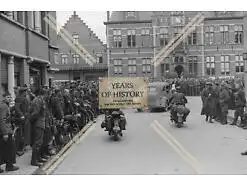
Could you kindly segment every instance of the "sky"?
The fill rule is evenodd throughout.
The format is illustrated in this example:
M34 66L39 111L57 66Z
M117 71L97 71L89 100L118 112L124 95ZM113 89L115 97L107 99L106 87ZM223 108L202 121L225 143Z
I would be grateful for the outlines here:
M106 43L105 26L102 22L106 21L107 16L106 15L106 11L96 11L92 12L82 11L76 11L76 13L95 33L104 43ZM66 23L69 18L73 13L73 11L57 11L57 23L61 26L62 26Z

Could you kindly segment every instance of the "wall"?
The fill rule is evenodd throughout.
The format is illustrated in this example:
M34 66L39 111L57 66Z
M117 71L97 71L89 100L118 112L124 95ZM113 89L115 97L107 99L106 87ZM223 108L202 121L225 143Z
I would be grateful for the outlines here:
M25 40L25 32L24 27L17 25L12 23L14 22L8 21L0 15L0 31L1 35L0 40L0 49L8 50L9 51L23 55L26 55Z
M43 37L40 35L34 32L30 32L29 30L29 55L33 57L35 57L44 60L48 61L49 60L48 49L48 42L47 38Z

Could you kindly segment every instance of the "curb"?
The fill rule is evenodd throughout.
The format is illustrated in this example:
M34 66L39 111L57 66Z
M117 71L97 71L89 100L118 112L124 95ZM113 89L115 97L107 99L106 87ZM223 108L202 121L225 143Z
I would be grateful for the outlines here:
M60 158L73 147L74 144L76 144L88 129L95 124L95 123L91 121L91 122L88 123L78 134L74 136L72 140L71 140L55 155L46 163L42 166L36 169L31 175L47 175L50 174L45 171L49 170L53 165L55 165ZM65 155L64 158L66 157Z

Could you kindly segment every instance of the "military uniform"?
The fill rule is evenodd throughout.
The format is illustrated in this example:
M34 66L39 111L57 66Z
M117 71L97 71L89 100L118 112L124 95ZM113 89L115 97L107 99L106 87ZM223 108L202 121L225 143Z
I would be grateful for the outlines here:
M177 109L178 111L177 105L184 105L183 113L184 113L183 119L185 122L188 115L189 115L190 111L189 109L185 107L185 104L188 102L184 94L183 93L175 92L170 99L169 102L170 105L173 105L171 110L171 114L172 120L177 120L175 119L174 119L176 115Z
M42 96L37 96L33 101L31 105L30 114L31 118L31 122L33 126L33 132L32 151L32 156L31 165L38 166L42 165L40 164L45 160L41 159L41 147L43 143L44 132L45 128L45 102Z
M241 122L242 126L245 125L244 122L244 108L246 104L245 94L243 90L241 89L239 89L234 95L234 101L235 107L234 120L232 124L230 125L236 125L236 123L238 119L239 116L241 118Z
M12 126L10 122L10 110L8 105L4 102L3 102L1 103L0 104L0 165L6 163L6 170L9 171L13 171L18 169L20 169L12 164L15 164L16 162L16 152L15 143L13 137L13 131ZM5 140L4 136L8 136L7 137ZM3 172L3 170L0 171Z
M45 125L44 136L43 143L41 147L41 157L47 159L49 158L49 155L53 155L54 151L51 150L54 150L52 144L52 137L53 139L52 128L53 122L51 108L49 100L50 100L48 94L45 99Z
M20 95L16 97L15 102L15 112L16 124L20 129L21 134L22 138L22 142L19 142L23 145L19 145L22 147L18 147L18 148L19 151L23 151L24 146L29 145L30 145L31 141L31 127L29 119L29 102L26 96L25 95L21 95L28 89L24 88L19 89L19 93Z
M226 89L224 85L223 88L222 87L219 93L219 100L221 112L221 122L223 125L227 124L227 120L228 108L229 99L230 99L229 93Z
M70 114L74 113L74 108L72 102L72 98L71 100L70 96L66 95L63 96L64 103L63 107L64 115L72 115Z
M62 107L63 103L63 102L61 98L57 95L53 95L51 99L51 110L54 117L58 120L60 120L64 118L63 105Z
M201 110L201 115L206 115L206 120L207 122L209 117L209 122L213 123L212 122L213 117L215 117L216 109L216 94L212 87L208 88L204 88L201 94L201 98L203 103L202 112ZM207 85L212 85L211 83L207 83Z

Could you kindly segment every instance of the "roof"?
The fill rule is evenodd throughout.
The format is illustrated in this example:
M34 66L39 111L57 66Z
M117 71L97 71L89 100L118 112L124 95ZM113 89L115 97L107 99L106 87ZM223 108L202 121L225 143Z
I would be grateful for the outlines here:
M124 16L125 12L128 12L126 11L114 11L111 13L110 20L109 19L110 23L112 21L125 21L125 17ZM138 15L138 19L139 21L146 20L151 20L152 15L153 15L152 11L136 11L136 12Z

